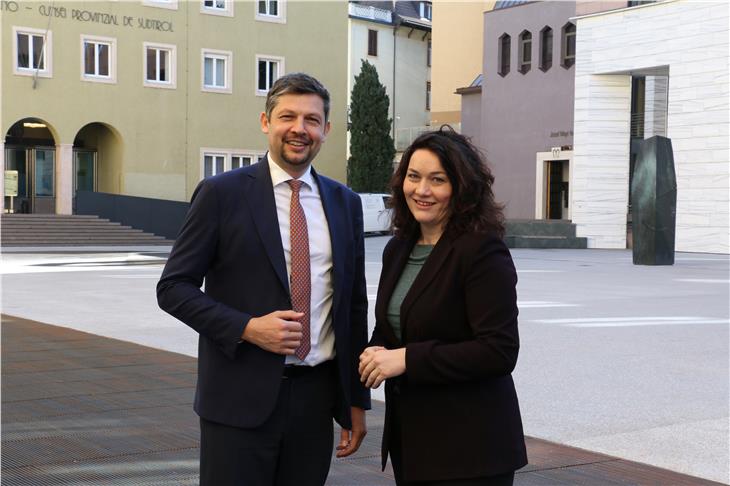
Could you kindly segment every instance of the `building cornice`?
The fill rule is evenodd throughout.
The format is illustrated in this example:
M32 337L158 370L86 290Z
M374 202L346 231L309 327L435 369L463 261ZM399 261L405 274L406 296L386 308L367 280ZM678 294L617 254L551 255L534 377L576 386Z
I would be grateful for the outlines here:
M578 16L571 17L570 20L579 20L609 15L617 13L622 13L628 11L632 11L640 9L651 8L656 6L668 4L672 3L676 3L683 0L659 0L654 2L627 7L620 8L599 12Z

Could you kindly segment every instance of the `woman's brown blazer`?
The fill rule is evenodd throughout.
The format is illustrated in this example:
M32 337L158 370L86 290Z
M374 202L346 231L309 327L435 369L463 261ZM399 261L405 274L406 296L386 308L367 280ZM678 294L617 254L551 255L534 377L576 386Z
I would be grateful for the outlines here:
M406 373L400 377L386 381L386 412L382 452L383 468L387 457L390 434L397 433L391 428L394 398L399 405L403 433L401 437L404 479L411 481L452 479L495 475L512 471L524 466L527 462L519 405L511 374L516 364L519 347L516 295L517 276L509 251L501 239L495 236L471 233L458 236L443 235L434 248L403 301L400 311L402 341L397 339L386 317L389 300L415 243L415 238L405 239L394 238L386 245L375 310L376 326L370 344L394 348L406 347Z

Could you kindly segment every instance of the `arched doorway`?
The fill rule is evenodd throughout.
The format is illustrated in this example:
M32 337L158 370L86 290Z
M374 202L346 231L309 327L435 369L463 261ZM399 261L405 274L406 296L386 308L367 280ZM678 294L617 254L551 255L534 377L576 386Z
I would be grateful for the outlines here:
M4 154L6 177L17 178L17 190L11 191L6 190L4 203L4 208L9 211L21 213L56 213L56 146L57 138L54 134L53 129L46 121L36 118L25 118L13 124L6 133L4 141Z
M96 191L119 194L121 189L123 150L121 138L117 130L106 124L98 122L93 122L82 127L75 136L73 147L74 193L74 200L78 191Z

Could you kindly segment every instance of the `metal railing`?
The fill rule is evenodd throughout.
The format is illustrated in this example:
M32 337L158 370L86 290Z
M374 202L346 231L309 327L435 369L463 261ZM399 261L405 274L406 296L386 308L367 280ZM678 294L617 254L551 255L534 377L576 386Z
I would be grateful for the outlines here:
M349 5L349 15L355 17L392 23L392 12L387 10L381 9L371 6L365 6L350 2Z
M405 150L415 139L423 133L434 130L437 130L441 125L436 126L422 126L402 128L396 128L396 132L395 143L396 151L401 152ZM449 125L456 131L460 133L461 127L461 123L450 123Z

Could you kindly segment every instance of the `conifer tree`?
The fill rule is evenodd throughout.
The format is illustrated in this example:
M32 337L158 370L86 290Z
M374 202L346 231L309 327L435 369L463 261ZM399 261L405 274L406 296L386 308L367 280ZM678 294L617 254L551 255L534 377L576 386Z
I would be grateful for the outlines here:
M380 83L376 68L363 59L360 73L355 79L350 102L350 155L347 168L348 185L356 192L389 192L388 185L393 172L393 164L395 153L394 143L390 133L392 120L388 118L389 100L385 87Z

